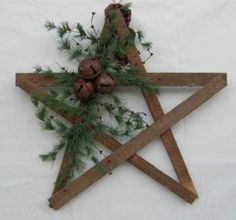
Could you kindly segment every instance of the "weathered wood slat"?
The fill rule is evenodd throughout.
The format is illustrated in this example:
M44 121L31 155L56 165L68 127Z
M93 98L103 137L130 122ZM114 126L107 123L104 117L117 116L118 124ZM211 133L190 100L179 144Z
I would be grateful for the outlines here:
M177 175L179 180L181 184L190 190L197 195L197 193L188 171L178 146L171 129L169 129L161 135L161 139L167 151ZM143 95L146 102L153 118L156 121L164 115L164 112L158 99L156 95L151 94L147 94L143 92ZM146 70L135 45L129 47L127 52L127 56L131 65L132 65L139 69L139 71L145 74L146 72ZM125 26L125 21L121 13L118 11L117 21L120 25L120 28L118 28L118 34L122 37L126 37L130 31L126 25ZM150 75L146 74L146 78Z
M191 72L187 73L169 72L162 73L157 72L159 73L145 73L141 74L144 75L146 79L155 85L162 86L203 86L205 85L214 78L218 76L219 76L223 77L226 81L227 74L225 73L197 73ZM46 77L42 75L33 73L17 73L16 75L16 79L19 79L22 75L22 77L26 76L29 77L32 82L39 87L48 87L55 86L55 82L56 82L54 77ZM60 73L56 73L54 74L58 74Z
M71 170L73 167L72 161L74 156L69 150L70 149L65 149L65 150L62 162L60 168L57 178L56 183L55 183L52 195L54 194L63 188L68 182L70 178L70 174Z
M179 121L185 117L219 91L226 86L226 82L220 77L216 77L204 87L176 107L164 116L160 118L158 122L156 122L142 132L138 135L129 141L122 147L119 148L106 158L97 164L99 166L104 167L104 170L109 170L113 169L118 166L134 154L139 150L149 143L155 138L159 136ZM49 200L50 204L54 209L58 209L73 198L84 190L107 174L108 171L104 171L103 173L98 173L95 167L89 170L84 174L77 179L70 183L61 190L53 195Z
M137 168L152 178L157 181L162 185L167 188L186 201L190 203L191 203L198 197L196 193L190 190L173 179L157 168L137 154L135 154L127 160ZM97 140L102 144L111 150L114 151L123 146L119 142L110 137L106 135L101 135L100 137L96 137L96 141Z
M149 73L147 74L139 56L137 49L134 47L130 47L127 54L131 64L139 68L142 75L150 82L156 85L163 86L206 86L164 116L162 108L156 96L143 94L154 119L160 121L156 122L149 128L144 131L124 145L121 144L114 139L105 134L95 137L95 139L106 146L114 152L109 156L100 162L98 166L102 166L107 172L103 173L98 173L96 167L91 168L77 179L65 186L67 182L67 177L63 175L66 169L70 169L70 165L68 159L71 155L66 152L58 177L64 181L61 187L55 187L53 195L49 200L51 208L58 209L68 201L98 180L103 176L110 170L114 168L124 161L128 159L129 162L161 184L169 189L190 203L198 196L196 192L173 135L169 128L192 111L225 86L226 86L226 74L222 73L211 74L211 73L204 74L200 73ZM179 179L180 183L177 182L158 169L135 153L156 137L160 135L170 157ZM49 87L55 85L55 77L42 77L41 75L25 74L17 74L16 84L31 94L33 92L42 97L47 95L40 87ZM117 29L119 34L123 36L129 32L126 26L123 17L118 10ZM102 38L107 39L110 37L107 27L107 19L103 31ZM69 118L65 115L61 115L72 123L77 123L78 119Z
M164 73L149 73L143 74L146 78L149 81L154 84L161 86L204 86L215 77L220 76L224 78L226 81L227 74L225 73L199 73L195 73L191 72L187 73L182 73L174 72L176 73L171 72L168 72Z
M197 194L190 177L181 155L174 137L170 129L161 136L161 138L171 158L172 163L175 168L178 177L181 183L193 192L195 199L197 196ZM156 96L154 95L147 95L143 93L145 99L148 105L154 120L158 120L162 116L164 115L162 108ZM137 50L135 46L128 49L127 56L131 65L137 66L141 72L146 73L145 67L143 65ZM123 17L119 11L117 11L118 14L117 23L116 25L121 27L117 27L118 33L121 37L125 37L129 34L129 30L125 23ZM109 23L108 19L105 19L104 27L100 37L101 39L101 44L105 43L106 39L110 39L110 33L108 27ZM143 165L142 168L150 173L150 168L149 163L145 163L145 160L142 160L142 158L138 158L136 166L138 164ZM60 169L59 176L63 176L64 169ZM66 162L67 158L65 157L63 160L63 164L67 164ZM54 189L53 193L57 192ZM147 78L149 75L144 76ZM64 181L64 185L67 183ZM158 79L158 83L159 81L161 79ZM188 199L187 197L187 201L189 201Z
M196 199L196 195L174 180L145 160L141 157L135 154L128 161L140 170L158 182L172 191L188 202L191 203ZM66 150L64 157L58 176L57 180L62 181L61 185L54 188L53 193L54 194L60 190L66 185L67 181L67 176L64 175L67 173L71 167L70 166L70 160L71 155ZM122 146L118 141L106 134L101 134L103 135L98 135L94 137L97 141L113 151ZM18 86L25 91L31 94L33 92L35 93L36 89L34 83L30 80L27 79L27 75L21 76L23 75L17 75L17 86ZM41 89L43 88L38 88L37 94L42 100L47 94ZM65 119L74 124L74 119L68 118L64 115ZM41 77L36 77L40 81ZM61 115L59 111L57 113Z

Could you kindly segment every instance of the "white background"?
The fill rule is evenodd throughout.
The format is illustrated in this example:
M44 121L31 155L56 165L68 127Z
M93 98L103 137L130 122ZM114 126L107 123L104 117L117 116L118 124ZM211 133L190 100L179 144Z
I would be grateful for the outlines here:
M0 153L0 220L9 220L93 220L115 220L200 219L236 219L236 100L235 96L236 88L236 1L229 0L133 0L133 19L132 26L144 30L147 39L154 43L154 58L147 63L146 67L148 71L228 72L229 86L185 119L172 128L197 189L200 198L191 206L130 165L125 163L114 171L112 176L107 176L58 211L48 208L47 199L51 194L60 163L61 155L52 168L50 163L44 163L39 159L38 154L48 152L58 140L55 134L41 131L39 124L34 115L34 109L27 94L15 87L15 72L32 72L32 65L41 64L57 67L56 62L68 65L76 70L77 64L68 62L63 54L59 53L56 48L56 40L53 34L46 31L43 26L45 20L79 22L89 27L91 10L97 12L95 21L96 27L103 26L103 10L110 1L98 0L0 0ZM162 144L158 140L144 149L139 153L170 175L176 179L174 172ZM189 89L162 89L160 99L166 112L191 94L195 90ZM127 98L129 106L136 110L148 111L139 93L123 91L120 93ZM146 119L151 122L150 118Z

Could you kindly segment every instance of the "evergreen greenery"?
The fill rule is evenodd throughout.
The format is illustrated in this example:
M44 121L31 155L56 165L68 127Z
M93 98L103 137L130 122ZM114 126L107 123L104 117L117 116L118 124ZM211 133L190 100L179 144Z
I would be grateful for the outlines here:
M79 76L65 67L60 66L60 74L53 73L52 69L48 67L44 69L40 66L35 66L35 72L50 77L55 76L57 84L60 88L59 90L50 90L47 97L40 102L36 95L32 95L32 101L36 108L36 114L44 130L54 131L59 134L60 140L53 150L46 154L40 155L42 161L54 161L61 150L66 148L73 157L70 158L73 169L69 171L65 175L72 178L76 172L81 172L85 165L86 160L89 159L95 163L99 162L96 154L100 152L96 147L93 137L100 133L106 133L114 137L130 137L137 131L141 130L148 125L143 118L145 113L133 111L126 107L119 97L113 94L102 95L97 94L86 103L86 105L82 104L75 97L73 93L73 86ZM109 29L112 35L105 41L100 38L100 32L94 28L93 21L95 13L92 12L91 26L89 31L85 30L83 26L79 23L72 26L67 22L62 22L59 26L49 21L45 22L45 27L50 31L56 31L58 39L58 49L66 53L70 60L77 60L79 63L82 59L91 58L97 58L101 60L103 72L108 72L119 85L130 85L138 88L147 93L158 93L158 87L153 86L140 75L138 69L128 64L125 65L121 64L121 60L126 58L127 47L139 43L150 55L148 58L154 55L150 52L152 44L144 40L144 34L140 31L134 32L132 29L129 34L124 38L120 38L115 29L116 13L112 11L108 15L109 21ZM67 125L51 114L49 108L53 110L69 117L81 118L83 122L73 125ZM121 7L121 11L127 12L132 4L127 3ZM104 169L98 166L98 171ZM110 120L106 120L108 116Z

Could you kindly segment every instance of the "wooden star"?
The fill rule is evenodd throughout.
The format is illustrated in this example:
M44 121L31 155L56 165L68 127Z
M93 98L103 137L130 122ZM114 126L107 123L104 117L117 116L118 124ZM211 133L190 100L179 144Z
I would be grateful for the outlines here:
M137 67L145 78L153 84L160 86L195 86L202 87L198 91L165 115L157 96L143 93L143 95L155 122L136 136L124 144L119 143L118 141L106 134L95 135L93 138L114 152L101 161L95 166L91 168L72 182L68 183L68 177L66 174L71 169L70 158L73 157L66 149L62 164L57 178L63 183L59 186L55 186L53 193L49 200L50 208L58 209L68 202L74 197L80 193L100 179L122 163L127 161L164 186L179 196L187 202L192 203L198 196L180 151L173 134L170 128L193 111L222 89L227 85L227 75L224 73L147 73L143 64L140 58L138 50L135 46L129 46L127 54L130 64ZM137 152L158 137L160 137L168 153L178 178L179 182L176 181L137 154ZM51 87L55 85L55 77L46 77L39 74L25 73L18 73L16 76L16 85L25 91L30 94L35 94L42 100L48 94L43 87ZM116 24L117 32L121 38L127 36L129 30L120 11L116 10L117 15ZM106 19L100 39L104 42L111 37L108 27L109 19ZM73 124L79 123L79 120L60 113L57 109L51 109ZM104 172L97 172L97 166L103 167Z

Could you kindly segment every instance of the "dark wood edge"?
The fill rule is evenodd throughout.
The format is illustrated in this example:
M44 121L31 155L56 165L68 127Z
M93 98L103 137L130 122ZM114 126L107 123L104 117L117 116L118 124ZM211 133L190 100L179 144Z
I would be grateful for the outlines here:
M166 72L168 73L145 73L141 74L144 75L146 79L155 85L162 86L203 86L205 85L215 77L217 76L221 76L223 78L227 81L227 74L225 73L191 73L193 72L185 73L170 73ZM46 77L41 74L29 73L16 73L16 87L18 79L26 77L32 81L36 85L40 87L47 87L54 86L55 84L55 78L53 77ZM61 74L59 73L54 73L57 74Z
M97 166L104 167L105 172L101 173L97 172L96 167L90 169L75 180L68 184L64 188L53 195L49 200L50 206L54 208L54 209L58 209L68 202L77 195L86 189L91 185L96 182L108 173L108 169L110 171L118 166L141 149L146 145L162 134L171 127L189 114L226 86L226 82L220 77L216 77L204 87L197 92L191 96L153 124L121 147L116 150L97 164L99 165Z
M190 191L186 188L174 180L145 160L141 157L135 154L129 160L129 162L149 176L178 195L186 201L192 203L197 197L197 195ZM105 134L93 137L99 142L113 151L122 146L122 144L117 141L113 138ZM31 94L31 93L36 91L36 87L31 81L24 77L17 80L17 86L18 86L25 91ZM68 161L68 155L66 151L64 157L59 174L58 179L63 177L63 174L66 169L70 169L70 165ZM63 178L63 184L59 187L54 187L53 194L64 188L67 182L67 178ZM37 94L42 98L47 94L41 88L37 88ZM69 117L69 122L74 122ZM59 114L61 113L56 112Z
M171 129L169 129L161 135L161 139L166 150L169 156L175 171L179 180L182 185L197 195L196 189L190 176L186 165L184 161L176 141ZM160 103L157 96L152 94L147 94L143 91L143 95L149 109L154 120L154 121L158 121L158 119L164 116L164 112ZM143 73L144 77L148 77L151 75L146 73L146 70L140 56L138 51L135 45L131 45L128 49L127 54L130 64L139 69L139 71ZM118 34L119 32L120 37L126 37L130 31L126 25L125 26L125 21L121 13L119 12L117 17L117 21L120 25L118 29ZM157 78L155 83L153 79L149 80L150 82L155 84L161 81L162 83L161 78ZM176 78L178 79L182 76L177 76L171 81L176 81ZM181 82L183 82L185 78L183 76ZM169 82L168 78L165 82ZM195 75L192 75L193 79Z
M157 74L152 74L152 76L144 74L147 79L148 80L155 84L157 84L161 86L182 86L186 85L187 86L200 86L204 85L212 79L212 77L216 77L216 74L208 74L209 79L206 79L206 76L202 77L201 74L197 73L192 73L192 77L195 79L193 81L197 80L195 81L197 82L191 82L190 78L189 81L187 80L188 77L186 73L182 73L181 72L182 76L179 75L181 73L177 73L178 74L178 79L174 77L177 77L176 74L176 73L168 73L169 76L166 75L168 74L163 73L159 73L159 75ZM50 83L46 86L50 86L50 85L55 83L56 82L52 79ZM225 78L225 82L226 80L226 74L221 74L221 76ZM35 80L36 79L34 75L31 80ZM179 186L183 187L178 183L176 182L179 188ZM171 189L175 188L173 186L169 188ZM19 77L23 77L23 75L22 74L18 74L22 76ZM168 187L165 182L165 184L162 184ZM161 181L159 178L159 182L161 183ZM19 82L16 82L16 86L18 83ZM40 84L41 83L38 83L38 87ZM173 83L170 81L173 80ZM183 77L181 78L180 79L179 77ZM164 74L164 76L161 75ZM185 76L182 75L185 74ZM217 74L218 76L220 75L218 74ZM172 79L169 78L171 77ZM134 157L136 156L135 154ZM140 160L143 158L139 159ZM176 82L177 80L177 84Z

